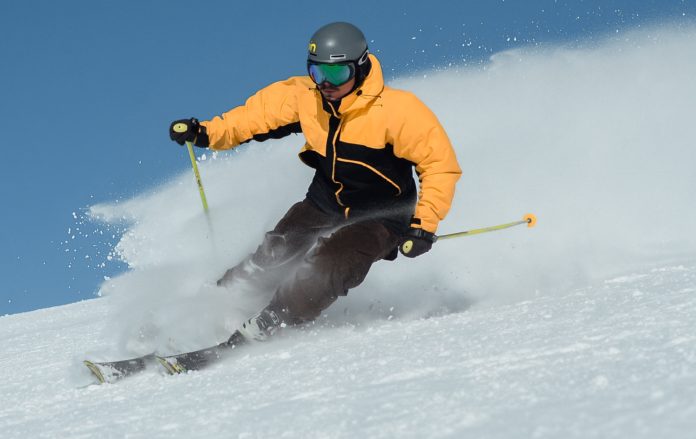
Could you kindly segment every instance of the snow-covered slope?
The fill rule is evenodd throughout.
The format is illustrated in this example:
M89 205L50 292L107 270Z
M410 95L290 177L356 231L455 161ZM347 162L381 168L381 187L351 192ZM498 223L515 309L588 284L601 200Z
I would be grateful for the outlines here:
M221 341L244 319L264 305L270 293L217 288L213 281L254 247L293 201L302 199L312 173L296 159L302 137L245 146L231 153L203 157L200 167L211 208L210 225L202 213L196 187L189 172L135 199L91 207L90 216L125 231L111 255L129 263L129 272L104 282L97 300L0 318L0 391L0 430L2 437L467 437L563 437L690 438L696 430L696 335L696 241L695 237L696 137L692 109L696 98L696 30L655 28L583 48L547 47L496 54L486 66L453 69L398 81L397 86L415 91L439 116L453 140L464 172L451 213L438 232L445 233L519 219L527 210L538 214L540 225L441 243L421 258L376 263L366 281L332 306L314 326L254 347L207 370L185 376L161 377L155 369L116 385L81 387L90 380L81 359L114 359L156 350L163 353L198 348ZM89 254L90 261L108 263L104 255Z
M158 437L209 437L434 438L447 437L508 438L512 437L563 438L691 438L696 430L696 264L657 267L555 295L541 295L516 303L475 305L465 312L422 319L381 319L358 325L321 325L288 334L274 342L255 346L239 357L231 357L209 369L176 377L162 376L155 369L113 385L76 388L88 380L76 359L86 346L97 345L109 303L108 298L0 318L2 394L0 401L0 428L3 438Z

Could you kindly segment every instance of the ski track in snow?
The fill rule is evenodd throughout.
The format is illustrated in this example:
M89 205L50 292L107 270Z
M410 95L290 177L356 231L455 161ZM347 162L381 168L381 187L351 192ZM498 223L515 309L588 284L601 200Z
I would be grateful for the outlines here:
M542 295L517 303L480 303L463 312L425 319L377 320L368 324L312 327L287 333L274 341L256 345L205 370L180 376L164 376L155 368L113 385L79 387L89 382L87 370L77 361L85 346L98 345L110 299L101 299L0 318L0 336L4 343L0 363L3 374L0 425L3 438L46 437L307 437L340 438L446 437L629 438L691 438L696 428L696 332L696 264L658 267L556 295Z
M81 359L114 359L145 352L195 349L222 341L239 322L264 305L268 297L216 288L213 280L253 249L291 203L303 197L312 172L296 160L301 136L247 146L200 163L210 205L210 224L201 212L196 186L189 172L131 200L92 206L90 216L126 230L112 255L128 263L130 271L103 282L100 299L0 318L1 438L161 437L482 438L693 438L696 427L696 255L694 194L696 190L693 105L696 100L696 30L662 28L644 29L583 48L543 47L496 53L487 66L428 73L426 78L403 78L394 85L415 91L437 113L453 140L464 171L452 211L439 230L443 233L515 220L529 210L539 215L539 226L443 242L422 258L376 263L365 282L330 308L317 324L238 353L204 371L169 378L155 369L113 385L84 387L91 379Z

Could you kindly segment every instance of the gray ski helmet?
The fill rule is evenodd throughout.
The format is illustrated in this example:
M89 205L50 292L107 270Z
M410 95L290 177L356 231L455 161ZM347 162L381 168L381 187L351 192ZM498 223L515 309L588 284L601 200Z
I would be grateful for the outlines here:
M368 49L366 40L362 32L355 26L346 22L335 22L326 25L317 30L310 39L308 50L308 62L323 63L339 63L354 62L359 66L363 65L368 59Z

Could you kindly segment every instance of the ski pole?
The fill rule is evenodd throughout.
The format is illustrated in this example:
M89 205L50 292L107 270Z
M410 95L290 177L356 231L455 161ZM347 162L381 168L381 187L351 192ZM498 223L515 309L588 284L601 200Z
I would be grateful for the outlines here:
M192 142L186 141L187 146L191 162L194 173L199 190L199 192L205 213L208 214L208 205L201 179L197 164L195 155L193 151L193 147ZM173 129L175 132L182 133L186 132L188 130L188 126L184 123L178 123L174 125Z
M191 142L188 141L186 142L192 166L195 176L204 210L207 215L208 212L208 205L201 179L197 164L195 155L193 151L193 146Z
M201 180L201 174L198 170L198 164L196 164L196 156L193 152L193 144L187 141L186 146L189 151L189 157L191 157L191 165L193 168L193 173L196 177L196 183L198 183L198 191L201 195L201 200L203 203L203 210L207 215L208 211L208 201L205 197L205 192L203 189L203 183ZM184 123L179 123L174 126L174 131L178 133L184 133L188 130L188 126Z
M446 239L450 239L479 234L500 230L524 224L527 224L528 229L536 225L537 219L534 214L529 213L524 216L522 220L498 225L475 229L454 233L436 236L436 241Z

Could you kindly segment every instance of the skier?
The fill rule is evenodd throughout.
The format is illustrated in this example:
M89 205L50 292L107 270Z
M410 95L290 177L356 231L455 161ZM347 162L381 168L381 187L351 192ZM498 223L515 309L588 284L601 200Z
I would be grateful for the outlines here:
M199 147L224 150L252 140L278 139L296 133L304 134L305 144L299 155L301 160L316 171L305 198L291 207L254 253L224 274L217 284L226 286L243 279L275 293L269 305L242 325L239 331L245 340L264 340L280 327L313 320L338 298L363 281L373 263L382 259L395 260L398 248L406 257L416 257L430 250L438 224L448 212L461 171L447 135L433 113L412 94L385 86L381 67L377 58L370 53L363 33L351 23L337 22L322 27L310 38L307 63L308 76L296 76L267 86L248 99L246 103L208 121L199 122L196 118L177 120L170 125L170 138L181 145L188 141ZM414 166L420 181L418 192L413 176Z

